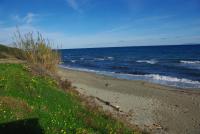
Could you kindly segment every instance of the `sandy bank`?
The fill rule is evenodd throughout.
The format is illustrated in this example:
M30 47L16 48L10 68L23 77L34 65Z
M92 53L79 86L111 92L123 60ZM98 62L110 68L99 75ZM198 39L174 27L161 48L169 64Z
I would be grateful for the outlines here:
M200 90L180 90L140 81L136 81L122 80L102 75L97 75L93 73L84 72L76 71L65 69L60 68L58 72L63 79L68 78L73 84L80 92L90 96L94 96L106 101L110 102L113 106L119 106L122 111L130 115L129 119L131 123L135 124L144 129L147 129L153 133L187 134L185 133L200 134Z

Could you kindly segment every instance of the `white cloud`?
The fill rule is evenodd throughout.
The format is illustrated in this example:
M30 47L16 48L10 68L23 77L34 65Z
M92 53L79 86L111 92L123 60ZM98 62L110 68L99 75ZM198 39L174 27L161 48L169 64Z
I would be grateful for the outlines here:
M18 23L23 24L31 24L34 20L35 22L36 18L38 15L30 12L28 13L24 16L22 17L18 15L16 15L12 16L12 19Z
M77 0L66 0L69 6L74 10L80 12L81 11L79 6Z
M32 23L37 15L33 13L28 13L24 18L24 22L28 24Z
M65 0L70 8L71 8L75 11L80 13L84 13L82 12L84 11L90 8L90 6L91 8L93 4L92 0Z

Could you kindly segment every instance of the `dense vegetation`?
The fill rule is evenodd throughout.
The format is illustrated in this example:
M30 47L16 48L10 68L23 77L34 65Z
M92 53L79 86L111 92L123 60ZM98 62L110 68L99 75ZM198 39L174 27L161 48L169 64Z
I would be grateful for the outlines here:
M27 67L25 65L17 64L0 64L0 124L0 128L2 128L3 124L9 122L25 119L30 120L30 121L26 121L25 125L37 128L33 130L38 132L41 130L46 133L105 133L133 133L130 129L125 127L123 124L107 115L98 111L93 111L89 110L81 104L80 100L73 94L64 92L63 90L59 89L55 81L49 77L39 76L34 75L27 71ZM31 123L31 119L37 119L39 124ZM29 133L33 133L31 129Z

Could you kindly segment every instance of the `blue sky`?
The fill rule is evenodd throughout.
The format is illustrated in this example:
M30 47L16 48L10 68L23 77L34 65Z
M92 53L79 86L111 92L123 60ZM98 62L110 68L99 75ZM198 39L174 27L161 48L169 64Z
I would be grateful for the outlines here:
M39 31L47 38L51 40L56 44L63 48L74 48L97 47L124 46L160 45L169 45L191 43L200 43L200 0L0 0L0 43L9 44L12 42L13 33L18 25L21 32L25 33L29 31Z

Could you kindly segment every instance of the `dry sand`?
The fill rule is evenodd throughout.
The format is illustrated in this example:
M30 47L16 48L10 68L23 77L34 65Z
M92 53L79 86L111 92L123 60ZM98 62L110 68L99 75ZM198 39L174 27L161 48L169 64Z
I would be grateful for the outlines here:
M115 106L119 106L121 111L131 116L127 117L132 124L137 125L141 128L147 130L152 133L159 133L182 134L200 134L200 90L183 90L167 87L140 81L134 81L117 79L110 77L102 75L98 75L93 73L84 72L65 69L60 68L58 73L63 79L67 79L71 81L74 86L76 86L78 91L86 95L91 96L98 97L103 100L110 102L110 104ZM112 110L111 108L107 108L104 103L99 103L106 109Z

